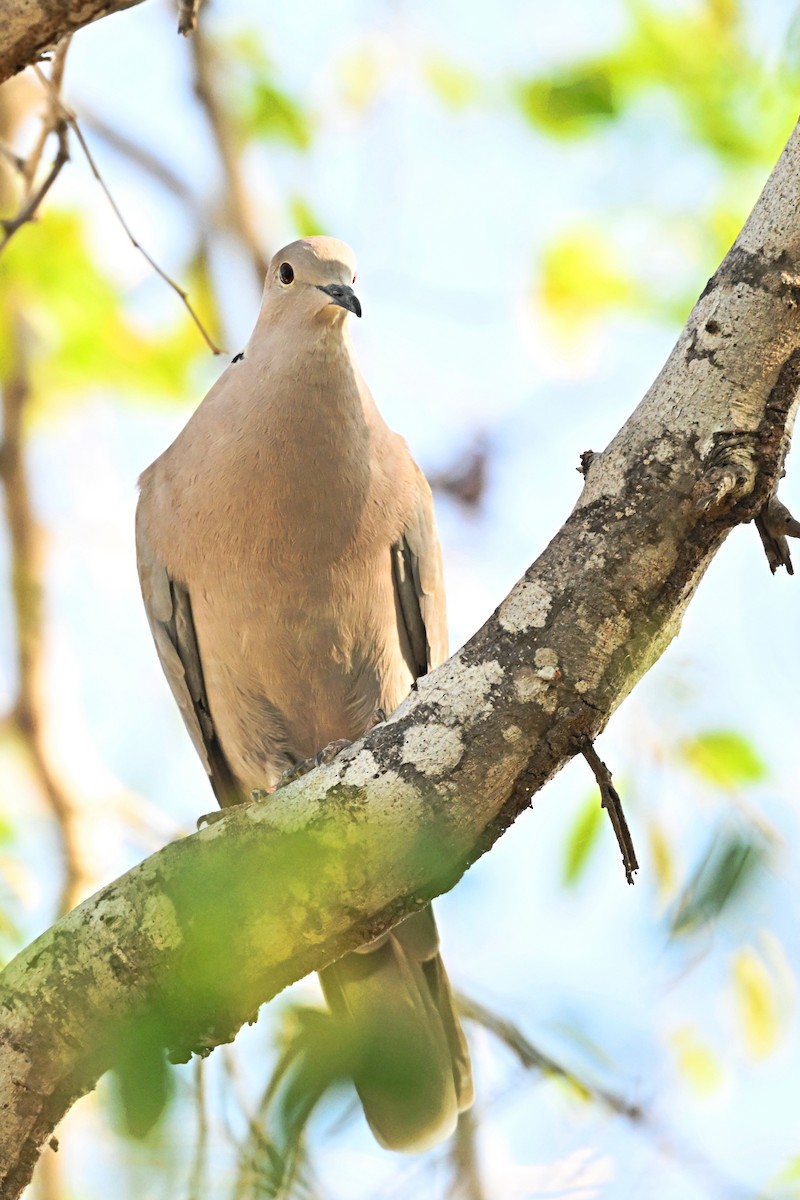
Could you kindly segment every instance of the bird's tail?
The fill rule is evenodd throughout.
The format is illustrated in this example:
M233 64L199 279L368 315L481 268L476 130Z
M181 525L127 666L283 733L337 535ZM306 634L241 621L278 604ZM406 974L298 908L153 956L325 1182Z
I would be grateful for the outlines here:
M453 1132L459 1112L471 1106L473 1093L469 1053L438 946L438 937L431 907L405 920L373 945L350 954L319 973L325 997L335 1017L346 1025L356 1048L352 1074L368 1122L377 1140L387 1149L418 1152L427 1149Z

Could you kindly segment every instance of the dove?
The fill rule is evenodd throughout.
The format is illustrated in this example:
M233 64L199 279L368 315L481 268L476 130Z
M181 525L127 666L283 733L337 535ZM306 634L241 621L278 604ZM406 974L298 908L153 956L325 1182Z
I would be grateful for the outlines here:
M172 444L141 474L136 523L137 560L144 602L160 662L220 807L268 792L265 803L281 804L280 784L331 748L360 737L382 713L392 713L419 678L447 658L447 631L442 564L430 489L404 442L382 419L358 367L348 327L350 315L361 316L353 251L335 238L307 237L285 246L271 261L254 330L242 353L229 364ZM368 1122L380 1145L392 1150L421 1151L448 1136L474 1097L469 1054L442 959L430 906L320 972L321 987L338 1029L363 1047L351 1071Z

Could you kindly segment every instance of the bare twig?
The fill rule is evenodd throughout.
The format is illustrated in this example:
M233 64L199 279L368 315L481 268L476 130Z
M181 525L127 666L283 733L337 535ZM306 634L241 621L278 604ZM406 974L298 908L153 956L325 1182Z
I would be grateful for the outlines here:
M166 161L157 156L150 148L134 140L104 120L100 115L81 106L80 121L83 126L87 126L115 151L143 170L197 214L199 204L191 189Z
M481 1025L507 1046L525 1069L535 1069L545 1074L563 1079L572 1085L579 1092L631 1121L638 1122L644 1119L645 1114L639 1105L627 1101L615 1092L586 1082L534 1046L514 1022L500 1016L490 1009L462 993L458 993L456 998L459 1012L466 1019Z
M621 853L627 881L630 885L634 883L633 873L639 869L632 840L619 795L614 786L610 771L597 754L592 743L587 740L581 743L581 752L594 774L601 792L601 805L608 813Z
M489 450L487 438L479 432L475 437L471 446L466 449L455 462L442 471L428 475L430 485L434 490L451 496L469 509L479 509L485 497L488 478Z
M196 1140L187 1196L187 1200L200 1200L206 1193L204 1182L208 1135L208 1121L205 1090L205 1060L199 1057L194 1061L194 1090L196 1121Z
M26 159L22 156L16 153L16 151L4 141L0 139L0 155L10 163L19 174L23 174L26 166Z
M187 37L194 32L197 26L197 17L201 2L201 0L178 0L178 32L182 35Z
M254 222L241 170L241 166L228 120L219 100L219 90L214 78L214 61L202 24L195 32L190 44L194 70L194 91L206 114L226 180L224 210L227 224L241 241L247 251L259 284L264 280L270 260L263 250L258 232Z
M45 89L48 100L46 110L43 115L38 136L28 156L23 169L23 176L26 182L26 199L30 197L47 140L57 123L59 116L57 108L53 101L53 94L60 96L63 82L67 54L72 38L66 37L61 41L53 52L49 80L49 89Z
M787 507L777 498L774 494L754 521L760 537L773 575L782 565L790 576L794 574L787 537L800 537L800 523L793 516Z
M152 268L180 298L192 319L212 352L216 355L223 353L210 336L190 302L186 291L170 276L161 268L133 235L99 170L88 146L74 113L57 97L62 116L72 130L80 145L91 171L104 193L119 222L134 248L138 250ZM34 66L34 70L45 86L49 87L50 83L38 67Z
M487 1195L481 1179L476 1144L477 1121L473 1109L468 1109L460 1114L455 1133L450 1144L450 1158L454 1171L453 1186L449 1193L452 1200L487 1200Z
M41 204L65 164L69 159L69 149L66 120L60 118L53 129L58 139L58 150L49 172L43 181L13 218L0 220L4 235L0 243L1 252L17 230L34 219Z
M60 914L67 912L80 900L86 880L80 856L75 804L51 763L46 744L41 685L43 670L43 620L39 552L40 534L34 514L24 455L23 414L30 392L22 321L18 318L15 323L11 373L2 381L3 440L0 449L0 479L4 494L7 525L11 547L12 595L16 633L18 691L9 719L24 744L36 779L56 820L60 835L65 874L59 905Z

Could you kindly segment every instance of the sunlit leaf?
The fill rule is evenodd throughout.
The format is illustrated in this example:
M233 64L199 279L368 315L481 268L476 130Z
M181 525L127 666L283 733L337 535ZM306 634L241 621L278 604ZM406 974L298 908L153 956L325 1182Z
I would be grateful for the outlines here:
M340 68L344 102L356 111L364 111L373 103L385 85L388 76L386 48L379 43L367 42L347 54L341 61Z
M564 333L579 331L586 323L614 306L634 307L641 294L640 286L623 268L608 239L600 230L583 225L569 230L549 244L544 253L540 272L539 293L548 313Z
M779 1034L779 1014L777 997L773 979L764 961L752 947L746 947L734 955L731 966L737 1014L747 1048L754 1057L764 1057L774 1049Z
M768 852L765 843L755 832L745 833L737 829L722 828L717 830L703 858L693 873L678 902L671 923L672 934L683 934L695 931L714 920L737 898L743 893L751 881L757 868L765 862Z
M765 1191L765 1196L780 1198L780 1200L800 1200L800 1156L796 1156L788 1161Z
M517 88L517 99L522 112L530 123L557 136L573 136L586 134L599 120L607 120L618 115L618 106L613 81L608 71L599 64L586 67L579 67L550 78L538 78L521 85Z
M474 102L479 94L479 83L474 73L462 66L442 57L429 57L424 64L424 77L440 101L447 107L455 111L460 111Z
M701 1041L694 1030L687 1026L673 1033L671 1040L679 1071L695 1092L701 1095L709 1095L721 1085L723 1077L722 1069L712 1050Z
M80 216L49 207L45 218L19 231L0 258L0 344L13 344L16 315L24 312L30 351L34 415L57 406L67 397L86 396L88 389L110 388L127 396L185 396L190 365L203 349L202 337L176 296L176 320L171 330L151 332L139 325L125 309L118 288L94 261Z
M297 101L280 89L268 78L254 80L241 113L242 132L247 136L283 142L303 151L311 145L312 135L310 120Z
M662 827L655 820L649 822L647 830L649 842L651 860L661 897L667 897L674 892L676 883L675 866L671 847Z
M766 766L751 744L742 734L729 730L712 730L703 732L679 744L678 753L680 760L706 782L722 787L732 788L762 782L767 773Z
M289 205L292 221L299 236L303 237L325 235L328 231L324 225L305 198L296 194L291 197Z
M571 886L577 882L585 867L592 850L597 841L603 818L599 794L595 792L586 799L576 816L568 835L565 851L563 878L566 885Z

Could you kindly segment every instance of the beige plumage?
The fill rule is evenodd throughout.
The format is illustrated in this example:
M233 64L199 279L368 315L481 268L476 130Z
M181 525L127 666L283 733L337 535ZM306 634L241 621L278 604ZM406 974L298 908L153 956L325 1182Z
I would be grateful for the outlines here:
M378 707L390 713L409 692L412 682L444 659L448 648L441 561L429 488L402 439L384 424L357 366L347 327L347 311L359 313L352 251L334 238L306 238L282 249L271 262L256 327L242 355L228 367L171 446L143 473L137 517L137 549L143 597L161 663L220 805L240 802L253 788L272 789L285 771L337 739L356 739L369 725ZM404 922L365 952L349 955L320 974L327 1000L337 1017L369 1030L388 1071L355 1070L355 1081L373 1132L387 1148L420 1150L452 1132L458 1112L472 1102L469 1058L441 958L431 909Z

